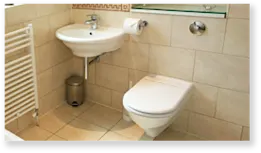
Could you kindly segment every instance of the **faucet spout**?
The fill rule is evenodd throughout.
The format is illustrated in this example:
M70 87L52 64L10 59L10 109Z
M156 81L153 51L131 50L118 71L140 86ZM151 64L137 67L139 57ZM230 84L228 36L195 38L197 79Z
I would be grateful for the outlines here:
M84 24L89 25L91 25L91 29L96 30L94 29L98 29L97 28L98 23L97 25L98 21L98 16L95 14L91 14L93 15L86 15L91 17L91 19L90 20L86 20L84 23Z

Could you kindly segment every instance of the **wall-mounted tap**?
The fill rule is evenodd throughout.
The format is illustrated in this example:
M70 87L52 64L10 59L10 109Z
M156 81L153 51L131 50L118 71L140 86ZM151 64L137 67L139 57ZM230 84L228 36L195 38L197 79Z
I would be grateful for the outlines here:
M89 20L87 20L83 23L89 25L90 24L91 25L91 29L95 30L96 28L97 30L98 24L98 15L94 14L90 14L92 15L88 15L86 16L92 18Z

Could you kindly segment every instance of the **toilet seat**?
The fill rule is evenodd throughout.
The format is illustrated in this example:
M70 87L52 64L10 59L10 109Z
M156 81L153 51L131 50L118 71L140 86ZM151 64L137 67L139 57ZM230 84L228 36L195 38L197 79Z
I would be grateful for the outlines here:
M174 112L163 114L152 114L141 112L130 107L125 105L126 106L124 106L127 111L130 112L134 113L141 116L152 118L163 118L172 116L174 113Z
M191 83L181 80L162 76L158 75L149 75L142 79L124 95L123 99L123 103L125 108L137 114L152 117L162 117L171 116L180 106L181 102L188 92L192 85Z

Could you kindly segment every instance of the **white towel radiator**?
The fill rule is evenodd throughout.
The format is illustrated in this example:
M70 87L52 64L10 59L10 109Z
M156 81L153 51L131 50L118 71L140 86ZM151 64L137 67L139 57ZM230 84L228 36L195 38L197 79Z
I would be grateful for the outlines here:
M5 125L15 120L26 113L34 110L33 116L36 120L37 125L38 123L38 107L39 109L38 100L37 84L36 71L36 65L34 47L33 32L33 28L31 23L27 27L5 34L5 57L11 56L16 58L13 60L5 62ZM22 51L24 54L17 56L17 54Z

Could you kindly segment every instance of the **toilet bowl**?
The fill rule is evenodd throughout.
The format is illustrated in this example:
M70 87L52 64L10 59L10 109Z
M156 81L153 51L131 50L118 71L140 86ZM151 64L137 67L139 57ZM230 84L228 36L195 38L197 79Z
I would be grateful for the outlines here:
M192 90L192 83L177 79L163 76L159 75L148 75L143 78L134 86L125 93L123 99L123 105L129 116L129 118L142 128L143 128L146 134L151 137L156 137L174 121L180 111L188 100L191 94Z

